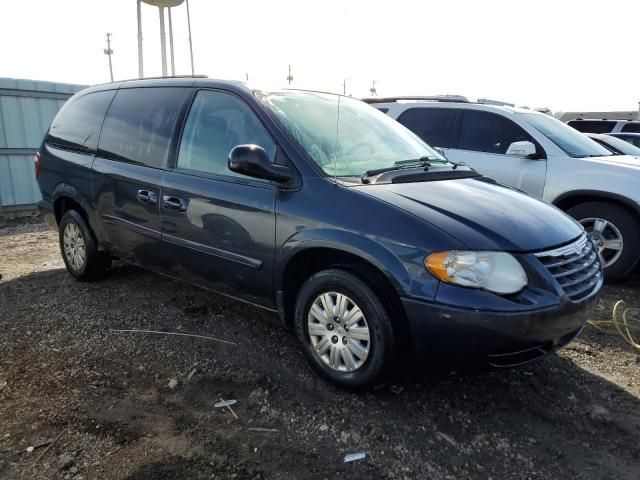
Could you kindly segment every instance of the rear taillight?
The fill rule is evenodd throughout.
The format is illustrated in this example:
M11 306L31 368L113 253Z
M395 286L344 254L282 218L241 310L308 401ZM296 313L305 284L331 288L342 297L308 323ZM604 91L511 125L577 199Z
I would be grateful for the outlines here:
M40 152L36 152L34 159L35 163L35 176L37 180L39 177L41 166L41 156Z

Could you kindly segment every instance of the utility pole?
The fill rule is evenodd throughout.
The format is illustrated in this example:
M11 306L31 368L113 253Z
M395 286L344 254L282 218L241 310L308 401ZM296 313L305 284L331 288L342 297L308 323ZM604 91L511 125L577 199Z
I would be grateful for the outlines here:
M164 17L164 7L158 7L159 12L160 30L161 54L162 77L167 77L167 69L166 46L165 24Z
M379 82L375 80L373 80L372 83L372 85L370 89L371 96L377 96L376 82L377 83Z
M109 64L110 80L112 82L114 81L112 63L112 54L114 53L112 49L111 48L110 39L112 35L111 33L106 33L107 47L107 48L103 50L104 54L106 54L108 57Z
M139 78L144 78L143 65L143 48L142 44L143 40L142 33L141 7L141 0L137 0L137 19L138 33L137 37L138 43L138 68Z
M351 78L344 78L343 81L342 85L343 87L343 95L347 95L346 85L348 80L350 84L351 82ZM350 97L351 95L351 91L349 95Z
M292 70L290 63L288 66L288 73L287 80L289 85L291 85L292 81L293 81Z
M194 70L194 65L193 48L192 41L191 26L190 19L189 0L186 0L187 17L188 29L188 35L190 52L191 70L192 76L195 75Z
M175 68L174 47L173 36L172 21L171 8L167 8L168 14L169 29L170 51L171 71L171 75L175 77Z

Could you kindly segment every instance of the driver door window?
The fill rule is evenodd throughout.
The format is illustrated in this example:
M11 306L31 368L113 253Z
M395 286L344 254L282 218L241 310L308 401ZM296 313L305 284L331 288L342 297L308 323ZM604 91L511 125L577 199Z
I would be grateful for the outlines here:
M527 141L534 142L530 135L526 133L523 129L512 121L499 115L480 111L475 111L467 110L464 113L458 148L465 150L505 155L511 143L519 141Z
M200 91L195 98L185 125L179 150L177 164L178 168L225 176L245 177L228 169L228 157L230 152L235 146L243 144L255 144L263 147L273 161L275 154L275 144L270 135L251 109L241 100L230 94L211 91Z
M542 158L538 160L506 155L508 149L512 142L529 141L535 144L538 152L545 155L539 144L524 129L509 118L494 113L475 110L464 110L459 137L458 147L447 151L448 158L453 161L467 163L482 174L505 184L513 186L537 197L542 197L546 179L546 162Z

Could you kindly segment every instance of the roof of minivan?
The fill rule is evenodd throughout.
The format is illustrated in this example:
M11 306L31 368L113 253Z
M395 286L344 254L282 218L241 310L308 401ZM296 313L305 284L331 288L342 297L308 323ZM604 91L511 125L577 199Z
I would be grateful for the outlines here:
M152 87L164 87L168 86L185 87L217 88L222 89L240 94L251 94L256 90L247 83L242 81L234 80L211 79L205 76L172 76L170 77L157 77L141 79L134 79L94 85L78 92L80 96L91 92L111 90L131 88ZM282 88L278 89L268 90L272 93L292 91L297 92L316 93L340 96L345 96L337 93L304 89Z
M246 93L251 91L248 85L244 82L232 80L226 80L212 79L201 76L176 76L172 77L165 77L138 79L119 81L95 85L79 92L83 94L98 91L126 88L155 87L167 86L186 87L198 86L212 88L222 88L228 90Z

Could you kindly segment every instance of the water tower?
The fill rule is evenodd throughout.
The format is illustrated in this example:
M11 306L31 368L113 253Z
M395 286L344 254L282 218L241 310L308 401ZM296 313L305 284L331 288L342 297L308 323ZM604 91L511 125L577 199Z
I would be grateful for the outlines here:
M171 74L175 76L175 65L173 39L171 8L181 5L185 0L137 0L138 43L138 53L139 75L140 79L144 77L143 62L142 35L141 4L143 2L146 4L157 7L159 11L160 27L161 51L162 75L166 77L167 73L166 39L165 30L164 11L166 7L168 13L171 69ZM192 74L194 73L193 58L189 6L189 1L186 0L188 27Z

